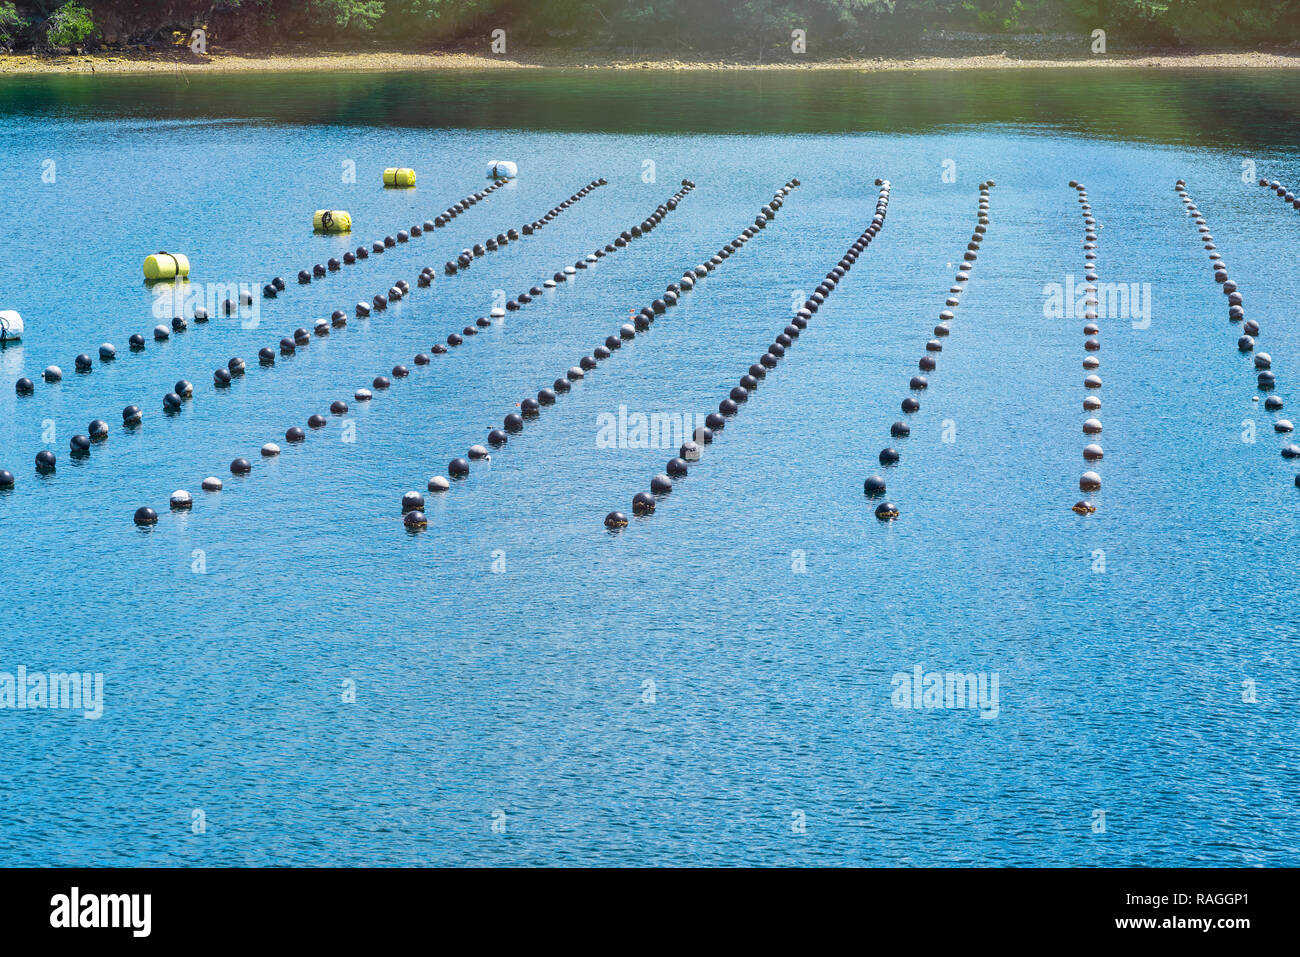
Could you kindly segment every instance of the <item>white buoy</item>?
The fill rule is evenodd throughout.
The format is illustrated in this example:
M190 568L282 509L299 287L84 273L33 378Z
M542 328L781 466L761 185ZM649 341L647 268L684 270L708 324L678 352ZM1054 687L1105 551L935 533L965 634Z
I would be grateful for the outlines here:
M489 161L487 168L487 177L494 180L509 179L517 178L518 173L516 163L509 161Z
M21 341L24 330L23 320L18 312L11 310L2 310L0 314L0 343Z

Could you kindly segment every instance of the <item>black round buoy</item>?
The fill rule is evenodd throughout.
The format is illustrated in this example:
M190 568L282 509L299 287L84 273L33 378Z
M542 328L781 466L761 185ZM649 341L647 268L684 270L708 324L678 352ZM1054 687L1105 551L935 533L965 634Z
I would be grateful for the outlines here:
M873 497L877 497L884 494L886 490L886 483L884 479L877 475L868 476L864 481L864 493L868 496Z
M349 409L347 403L342 400L334 400L330 406L330 412L337 416L345 415Z
M290 443L298 443L305 440L306 434L302 427L294 426L286 430L285 435L285 440Z
M882 521L889 521L899 518L900 512L895 504L888 502L882 502L875 510L875 516Z
M54 472L56 468L57 461L54 453L48 450L42 450L36 454L35 459L36 472L46 474Z
M403 524L407 529L418 530L427 527L427 519L424 512L419 510L413 510L405 513L403 520Z
M669 460L666 466L666 471L669 476L674 478L684 476L688 474L688 467L686 462L682 458L676 457Z
M879 461L882 466L888 466L896 464L900 461L900 455L894 448L885 448L879 454Z
M507 433L499 429L495 429L489 432L488 439L489 444L495 447L499 447L505 445L508 440Z
M660 474L653 477L650 484L651 493L660 494L667 494L672 491L673 484L670 478L664 474Z
M323 415L318 414L314 414L308 418L308 426L313 429L323 428L327 423L327 421Z
M463 458L455 458L449 464L448 471L451 476L455 478L462 478L469 474L470 469L469 462Z
M236 475L245 475L251 472L252 467L250 462L244 458L237 458L231 462L230 471Z
M403 514L414 511L422 511L425 504L424 496L414 491L403 494L401 505Z
M605 526L610 529L626 528L628 524L628 520L626 515L619 511L613 511L606 516L604 522Z
M92 441L102 441L108 438L109 428L107 422L98 419L90 422L88 428L88 433Z
M0 470L0 490L8 490L14 488L15 484L15 478L13 474L7 470Z
M18 395L31 395L34 391L34 384L32 380L23 376L17 380L15 384L15 390Z
M156 512L153 508L146 506L141 506L134 514L134 523L138 526L142 527L155 525L158 520L158 516Z

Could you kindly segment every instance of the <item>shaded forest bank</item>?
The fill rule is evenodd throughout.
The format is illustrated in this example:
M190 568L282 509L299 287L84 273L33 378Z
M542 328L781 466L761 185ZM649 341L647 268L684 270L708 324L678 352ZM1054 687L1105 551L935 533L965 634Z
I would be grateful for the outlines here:
M841 59L1006 56L1027 59L1085 59L1103 54L1267 50L1281 53L1299 49L1300 0L905 0L429 0L0 0L0 48L37 55L75 52L177 53L222 51L249 56L280 51L341 51L446 52L500 57L642 59L795 63Z

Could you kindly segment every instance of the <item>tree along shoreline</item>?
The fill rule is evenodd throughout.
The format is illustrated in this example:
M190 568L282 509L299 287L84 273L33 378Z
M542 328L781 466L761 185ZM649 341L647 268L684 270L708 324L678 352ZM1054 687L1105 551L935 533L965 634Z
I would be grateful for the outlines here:
M491 41L497 54L518 48L663 59L786 61L793 56L901 59L937 55L971 56L1046 46L1062 58L1090 52L1206 52L1297 49L1300 0L0 0L0 50L83 52L111 51L140 43L162 46L188 43L194 30L234 51L302 42L363 52L367 47L457 51Z

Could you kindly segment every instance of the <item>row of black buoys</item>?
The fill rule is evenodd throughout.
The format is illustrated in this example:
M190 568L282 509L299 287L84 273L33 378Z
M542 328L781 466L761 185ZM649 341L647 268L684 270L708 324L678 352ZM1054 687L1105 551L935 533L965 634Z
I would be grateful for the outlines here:
M473 193L449 207L434 219L406 230L399 230L396 238L386 237L385 243L376 242L373 247L379 252L407 239L446 225L453 218L480 202L505 184L504 180L491 185L484 190ZM330 259L327 264L316 264L309 270L298 271L298 282L304 285L331 272L338 271L342 265L350 265L370 255L364 244L354 253L345 253L342 259ZM155 341L167 341L173 332L184 332L189 326L183 317L173 317L170 327L161 324L154 329ZM243 371L242 362L239 368L219 369L214 374L214 385L218 388L227 387ZM282 277L275 277L262 288L264 298L275 298L288 287ZM117 349L110 343L105 343L98 349L101 361L107 362L115 360ZM167 393L162 401L167 412L180 411L177 393ZM268 347L258 351L261 365L274 365L274 351ZM130 337L131 351L142 351L145 346L144 337L137 334ZM280 349L282 355L293 354L293 341L287 337L281 340ZM89 357L79 356L76 364L78 371L90 371ZM194 312L194 321L200 323L208 321L208 312L199 307ZM235 303L227 298L221 309L227 316L235 313ZM322 321L316 324L317 335L328 334L329 324ZM240 293L240 303L250 305L253 297L247 293ZM336 310L333 323L337 327L343 314L341 310ZM31 394L19 386L18 394ZM304 344L301 337L295 336L299 343Z
M624 231L603 249L598 249L579 263L555 274L545 285L552 286L602 257L653 231L694 187L694 182L683 180L682 187L641 222ZM519 404L521 412L508 414L504 422L505 430L495 429L488 434L489 445L497 447L506 444L508 433L522 430L525 417L536 417L544 404L554 404L556 395L569 392L569 381L560 378L552 388L540 390L537 400L529 397ZM578 379L621 344L620 339L612 336L589 357L568 373L569 378ZM429 352L440 355L464 343L465 339L478 333L476 326L467 326L459 333L453 332L447 337L446 344L435 344ZM673 283L662 299L657 300L646 310L653 316L657 310L661 312L677 302L679 288ZM534 225L525 226L524 233L529 234L582 197L575 196ZM469 471L469 461L459 458L452 461L448 470L455 478L463 478ZM512 301L514 308L528 303L544 290L536 286ZM451 487L443 476L434 476L428 483L429 491L443 491ZM490 458L484 446L473 446L469 453L470 459L486 460ZM489 318L481 317L475 324L480 328L491 325ZM417 365L427 364L429 358L422 353L415 360ZM606 183L603 179L592 184L591 188ZM471 254L483 254L477 248Z
M488 445L498 449L507 443L509 434L523 431L525 420L538 417L543 407L555 404L559 396L571 392L571 381L578 381L621 346L623 339L634 337L635 329L625 326L621 336L610 336L587 357L548 387L540 389L536 398L527 397L516 405L520 411L507 414L502 428L489 430ZM693 182L683 179L681 187L639 224L621 232L615 240L579 261L582 268L652 232L695 187ZM453 332L447 337L446 344L435 344L430 351L439 356L460 345L475 332L474 326L466 326L462 334ZM470 472L470 462L463 458L456 458L449 463L448 473L453 479L464 479ZM535 286L507 303L511 310L522 308L543 292L542 288ZM452 486L445 476L435 475L429 479L427 487L430 492L447 491ZM489 462L491 457L484 445L475 445L468 450L469 460ZM679 300L674 285L664 294L669 298L654 300L662 305L660 313ZM549 287L566 280L579 267L575 264L546 281ZM642 310L642 314L657 315L653 304ZM490 325L490 320L482 317L477 323L482 326Z
M1280 412L1284 406L1283 400L1273 392L1277 385L1276 373L1272 369L1272 358L1269 353L1256 350L1261 328L1256 320L1246 318L1242 296L1235 281L1229 276L1227 268L1218 252L1205 220L1187 192L1185 182L1180 178L1175 185L1175 190L1188 213L1193 216L1205 248L1208 252L1215 278L1228 298L1230 323L1242 322L1242 331L1237 343L1238 352L1245 354L1253 353L1253 365L1256 370L1256 383L1258 391L1265 394L1264 405L1269 412ZM1271 189L1288 202L1294 202L1294 196L1279 182L1260 179L1260 185ZM1280 434L1288 434L1294 429L1289 419L1279 418L1274 421L1274 431ZM1287 452L1294 447L1288 444L1282 450L1283 457L1291 457ZM1296 475L1296 485L1300 488L1300 475ZM1252 401L1260 401L1257 394Z
M568 198L550 209L539 218L517 229L511 229L463 251L455 260L448 260L444 265L444 272L448 275L453 275L471 265L474 259L505 247L508 243L519 238L523 235L531 235L545 226L599 187L607 184L607 180L602 177L588 183ZM432 282L433 275L431 269L425 285Z
M279 341L279 354L286 357L296 354L298 349L310 343L313 333L319 337L328 336L332 328L341 328L347 325L346 312L337 308L328 320L318 320L311 331L301 327ZM439 227L505 184L505 180L495 183L482 193L473 194L426 225L429 230ZM244 374L246 366L242 359L231 359L227 367L219 368L213 374L214 386L219 389L228 388L234 379ZM411 290L407 280L398 280L388 291L387 295L376 295L373 300L374 310L384 310L390 301L399 301ZM181 398L189 398L191 394L180 395L178 391L164 396L164 410L171 414L181 410ZM412 235L419 235L425 230L417 226L409 233L400 230L397 239L374 244L377 253ZM275 366L276 349L264 346L258 353L260 365ZM603 179L594 181L557 209L565 208L592 189L607 182ZM433 267L425 267L418 284L423 288L432 282ZM263 457L278 455L280 450L274 443L267 443L261 450ZM357 308L357 316L369 316L372 307L360 303ZM374 384L377 389L387 388L388 380L379 376ZM370 390L357 391L357 398L364 401L371 398ZM289 442L302 441L302 437L293 437L292 433L302 430L290 429L286 436ZM365 249L360 247L355 258L368 258ZM310 275L304 270L299 281L310 282ZM336 401L331 409L346 408L346 404ZM325 267L317 267L316 274L323 275ZM518 233L513 228L510 232L517 239ZM277 280L278 288L283 289L283 282ZM247 461L239 458L237 464ZM394 370L395 375L405 375Z
M398 301L410 292L410 283L400 279L388 291L387 295L375 295L372 305L358 304L357 316L368 316L373 310L383 310L391 301ZM600 186L608 184L604 177L593 181L550 211L536 224L525 226L524 232L530 234ZM312 333L301 327L290 337L283 338L278 346L282 356L294 355L298 348L310 344ZM219 388L228 386L233 378L244 373L243 360L233 359L227 368L219 369L214 373L214 382ZM314 324L315 336L328 336L331 327L340 328L347 325L346 312L335 310L329 321L321 320ZM425 231L442 225L456 214L481 199L483 195L468 198L448 215L426 226ZM511 229L486 245L497 249L520 236L519 230ZM305 440L306 434L297 426L286 431L286 441L296 444ZM267 347L259 350L259 361L264 365L275 365L275 350ZM425 266L416 283L423 288L433 283L433 267ZM241 458L232 463L231 470L236 474L247 474L251 469L246 460ZM262 457L273 457L281 452L276 443L266 443L261 450ZM322 415L312 415L307 422L311 429L323 428L327 422ZM392 382L385 376L378 376L371 382L376 390L387 389ZM331 412L336 415L346 414L346 402L337 400L331 404ZM394 379L409 376L409 368L399 363L392 371ZM358 389L355 394L357 401L369 401L374 395L369 389ZM204 489L220 490L220 479L205 480ZM414 360L417 365L428 365L429 357L421 352ZM506 184L504 180L494 184L485 192L490 192ZM362 247L358 252L358 258L367 258ZM376 246L392 247L393 243L387 242ZM411 235L419 235L414 226ZM466 328L466 334L473 334L471 328Z
M354 252L346 252L341 259L333 258L324 264L318 263L307 269L300 270L297 277L299 285L309 285L313 280L325 277L331 272L338 272L343 265L351 265L368 258L371 252L382 254L386 250L447 225L454 218L488 197L508 181L502 180L494 183L483 190L472 193L450 206L432 219L413 225L407 230L400 230L370 244L361 243ZM285 291L285 283L279 276L263 287L263 297L275 298L278 293Z
M1266 188L1273 192L1287 204L1296 210L1300 211L1300 196L1297 196L1293 191L1276 180L1268 180L1261 177L1258 181L1259 186Z
M692 465L701 460L704 447L713 443L717 432L722 431L766 379L769 371L775 369L807 328L811 320L883 227L888 208L890 185L887 180L877 180L876 185L880 188L874 215L870 223L784 327L758 362L753 363L720 402L716 412L709 413L704 423L666 464L664 472L652 476L648 491L637 492L632 499L632 514L638 516L654 515L659 500L673 491L675 481L687 476ZM792 179L783 186L742 236L742 240L751 238L771 220L790 192L799 185L799 179ZM614 532L628 525L627 515L619 510L606 514L604 526ZM694 278L703 279L711 269L706 265L693 271ZM723 260L734 251L733 244L728 244L720 255Z
M188 329L189 320L181 316L175 316L169 325L163 323L155 327L153 334L156 341L167 341L174 332L183 332ZM107 364L115 361L117 357L117 348L112 342L104 342L97 348L97 355L101 363ZM81 374L92 373L95 363L89 354L83 353L75 356L73 366L75 371ZM42 372L41 379L48 384L56 384L63 380L63 371L58 365L50 365ZM15 393L20 396L28 396L34 394L34 384L30 378L22 377L15 381ZM128 341L131 352L139 352L145 349L146 341L143 335L137 333L130 336ZM193 311L193 321L199 323L208 322L208 312L200 307Z
M1081 183L1071 180L1068 185L1076 191L1084 226L1084 238L1083 242L1085 283L1084 288L1084 352L1083 367L1085 371L1083 409L1091 415L1083 422L1082 430L1086 437L1101 434L1102 424L1095 414L1101 407L1101 401L1097 394L1103 383L1097 372L1101 362L1096 354L1100 349L1099 303L1098 294L1098 245L1099 227L1093 214L1086 187ZM1089 468L1080 475L1079 490L1085 492L1095 492L1101 489L1101 475ZM1083 450L1083 459L1089 463L1100 461L1104 455L1102 447L1094 441L1086 444ZM1074 513L1083 516L1093 515L1097 509L1095 503L1089 498L1075 502L1070 508Z
M909 382L909 394L900 402L900 409L907 417L918 413L922 407L918 395L928 389L929 381L926 374L937 370L937 359L951 333L960 299L976 262L990 222L990 192L996 181L990 179L979 184L976 225L964 252L953 284L938 315L938 323L933 329L933 337L927 341L924 352L918 362L919 374L912 376ZM885 479L880 473L873 473L864 480L863 493L869 499L884 499L888 487ZM899 518L901 513L897 505L887 500L878 503L874 512L877 519L885 523ZM878 462L882 468L890 468L901 462L901 452L891 444L878 453ZM905 439L911 435L911 427L907 419L893 421L890 427L890 439Z
M173 510L189 510L192 506L192 498L186 490L178 490L171 495L170 505ZM232 475L241 477L249 475L252 471L252 464L247 458L237 457L230 462L229 469ZM204 491L213 492L223 491L224 485L222 480L215 476L210 476L202 480L201 487ZM290 443L299 443L305 440L306 434L302 428L296 426L288 429L285 434L285 440ZM277 443L264 443L260 450L260 454L264 459L278 456L281 450ZM317 413L308 418L308 426L312 429L324 428L327 423L325 418ZM154 521L141 523L138 518L141 513L153 513L152 509L143 506L137 513L137 524L152 524L157 520L154 514Z
M1276 375L1271 371L1272 357L1263 352L1256 352L1254 360L1257 371L1257 383L1260 390L1270 392L1276 388ZM1267 180L1260 178L1259 185L1270 190L1294 209L1300 210L1300 198L1293 191L1276 180ZM1283 400L1275 394L1270 394L1264 399L1265 409L1275 412L1283 408ZM1290 420L1283 418L1274 422L1274 432L1286 434L1292 432L1294 427ZM1284 457L1293 457L1289 452L1296 447L1287 444L1283 451ZM1253 333L1243 329L1243 340L1250 335L1258 335L1257 326ZM1296 474L1294 482L1300 488L1300 474ZM1246 350L1241 348L1245 342L1239 342L1239 349Z
M540 389L537 398L527 397L517 404L520 411L508 413L503 422L503 429L492 429L488 437L489 444L498 448L506 444L509 435L523 430L526 419L537 418L543 406L553 405L559 396L570 393L572 381L581 380L640 330L647 329L652 322L679 301L680 292L694 286L694 272L687 272L693 278L689 285L674 283L668 286L663 297L655 299L638 313L634 325L626 324L620 328L619 335L612 335L547 388ZM544 285L549 287L564 281L577 270L653 231L696 186L692 181L684 179L679 190L642 222L624 231L611 243L546 281ZM696 267L705 276L754 236L761 226L749 227L710 260L708 268ZM469 474L469 463L463 458L450 462L449 473L453 478L463 478ZM788 184L773 197L769 206L777 209L793 186ZM450 487L441 476L435 476L429 483L430 492ZM516 299L516 309L543 291L534 287L529 293ZM470 458L491 458L480 445L470 449ZM454 347L459 344L454 333L447 342ZM759 219L765 225L768 219L760 213ZM475 456L476 448L482 454Z

